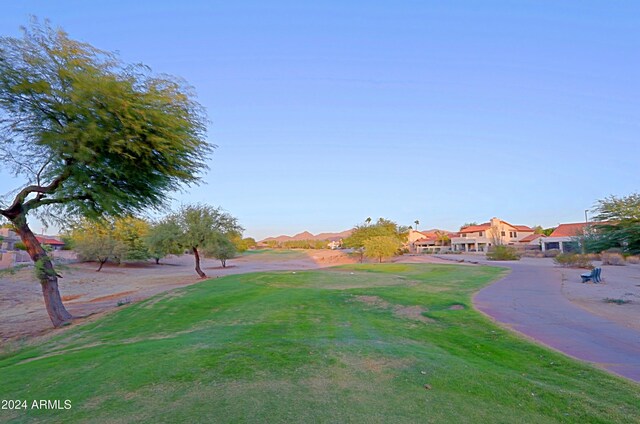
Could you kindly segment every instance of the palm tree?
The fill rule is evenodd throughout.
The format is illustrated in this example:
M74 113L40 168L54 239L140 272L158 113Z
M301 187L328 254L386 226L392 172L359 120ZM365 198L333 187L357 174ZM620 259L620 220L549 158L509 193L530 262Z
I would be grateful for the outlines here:
M438 231L436 232L437 236L437 240L440 244L440 246L444 246L448 241L449 243L450 238L447 233L446 233L443 231Z
M366 225L369 225L370 224L372 220L371 217L368 217L365 221Z
M415 220L414 222L416 226L415 228L417 232L418 230L419 220Z

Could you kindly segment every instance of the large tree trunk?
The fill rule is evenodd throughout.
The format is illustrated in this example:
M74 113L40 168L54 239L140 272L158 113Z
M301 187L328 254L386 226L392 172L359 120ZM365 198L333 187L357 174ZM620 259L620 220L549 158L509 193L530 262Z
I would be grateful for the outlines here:
M207 278L206 274L201 270L200 265L200 258L199 253L196 247L193 247L193 251L195 259L195 269L198 274L201 278Z
M73 317L66 309L63 305L58 286L58 278L50 258L42 247L29 227L25 216L21 215L12 220L16 231L24 244L28 253L35 264L36 274L41 284L44 300L48 314L54 326L59 327L71 321Z

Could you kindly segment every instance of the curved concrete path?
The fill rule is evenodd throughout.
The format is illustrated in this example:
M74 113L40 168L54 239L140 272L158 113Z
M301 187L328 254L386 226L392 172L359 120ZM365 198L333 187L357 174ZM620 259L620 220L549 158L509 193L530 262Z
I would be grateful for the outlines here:
M578 359L589 362L626 378L640 382L640 332L620 325L593 314L573 304L561 294L561 278L559 270L540 261L524 259L520 262L491 262L469 257L465 259L488 265L497 265L509 267L511 271L509 275L493 284L482 289L474 296L474 304L479 310L512 329L566 354ZM577 279L579 271L575 270Z

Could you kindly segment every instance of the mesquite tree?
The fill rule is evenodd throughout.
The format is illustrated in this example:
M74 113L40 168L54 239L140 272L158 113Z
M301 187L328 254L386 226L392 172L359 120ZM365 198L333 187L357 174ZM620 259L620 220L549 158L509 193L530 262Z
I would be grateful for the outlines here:
M64 31L34 21L23 33L22 38L0 37L0 166L9 170L23 183L9 200L0 206L0 214L11 222L35 264L47 310L55 327L73 319L62 303L58 288L58 277L51 261L29 227L27 217L36 211L60 218L79 216L94 218L107 215L120 216L162 205L170 192L187 184L197 183L207 155L213 147L204 140L206 121L202 108L195 100L191 89L183 81L167 76L155 76L143 65L125 65L115 55L71 39Z
M216 208L208 205L197 204L183 206L180 210L167 216L156 230L168 240L175 241L180 247L193 253L195 262L195 270L201 278L206 278L206 274L202 270L200 264L201 260L200 255L209 251L221 240L240 235L244 229L238 223L237 219L220 208Z

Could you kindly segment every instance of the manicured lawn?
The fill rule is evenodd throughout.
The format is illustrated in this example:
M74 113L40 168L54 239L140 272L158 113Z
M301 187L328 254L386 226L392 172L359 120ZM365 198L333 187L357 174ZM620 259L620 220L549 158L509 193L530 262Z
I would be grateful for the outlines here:
M0 359L0 399L70 399L71 410L13 412L0 409L0 421L27 421L35 418L50 422L248 422L459 423L637 422L640 413L640 387L510 335L470 308L472 293L505 272L497 268L444 265L352 265L318 271L247 274L211 280L127 307L100 320L70 330L46 343L23 349Z

